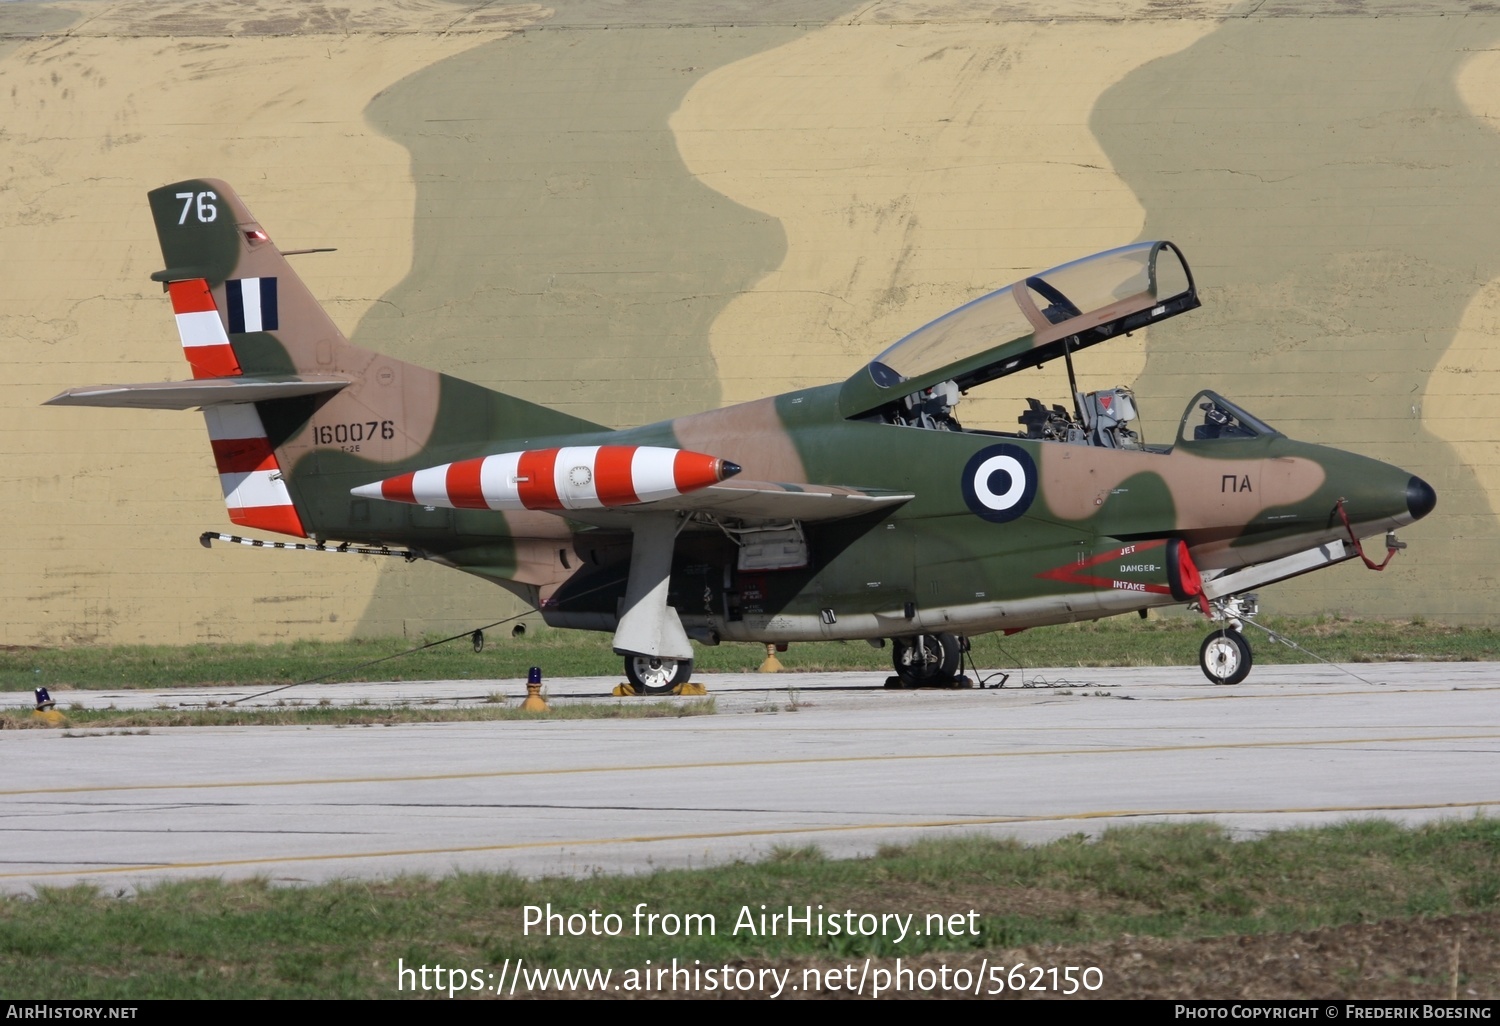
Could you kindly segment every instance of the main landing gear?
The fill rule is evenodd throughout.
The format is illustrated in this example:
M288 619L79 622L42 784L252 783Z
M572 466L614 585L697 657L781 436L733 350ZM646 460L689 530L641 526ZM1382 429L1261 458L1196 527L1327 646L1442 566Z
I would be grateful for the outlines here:
M624 667L627 678L638 694L668 694L677 686L689 681L694 665L694 660L638 655L627 655L624 659Z
M1213 684L1235 685L1245 681L1253 664L1253 652L1242 632L1243 622L1259 613L1257 595L1247 594L1213 601L1211 618L1220 624L1202 643L1199 654L1200 669Z
M934 633L892 639L894 669L901 686L907 688L938 687L950 686L958 682L962 656L969 648L968 638L950 633Z

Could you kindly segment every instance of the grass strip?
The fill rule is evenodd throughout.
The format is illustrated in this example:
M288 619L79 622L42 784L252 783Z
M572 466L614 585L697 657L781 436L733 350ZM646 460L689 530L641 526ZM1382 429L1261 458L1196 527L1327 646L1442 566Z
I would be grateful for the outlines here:
M348 675L348 667L405 651L420 642L397 638L226 645L146 646L86 646L56 649L16 647L0 650L0 690L16 691L36 688L152 688L222 684L276 685L334 674L332 680L524 680L529 666L541 666L546 676L617 676L624 679L608 635L541 628L517 638L492 638L480 654L461 641L396 658ZM1199 617L1166 616L1144 621L1126 618L1036 629L1006 638L996 633L973 638L975 664L987 668L1193 665L1209 625ZM1500 659L1500 631L1489 627L1456 627L1428 622L1266 617L1260 621L1325 659L1337 662L1421 660L1484 661ZM862 670L890 672L890 650L875 650L863 642L794 643L779 659L788 671ZM755 671L766 654L761 644L726 644L714 647L695 646L698 673ZM1295 649L1272 643L1259 632L1249 632L1258 665L1313 662Z
M850 958L992 953L999 958L1058 945L1130 945L1131 939L1290 935L1294 931L1460 915L1493 914L1500 903L1500 821L1473 817L1409 829L1381 820L1275 833L1238 843L1208 823L1112 829L1093 841L1080 834L1037 847L979 836L883 848L875 858L828 860L815 848L779 848L763 862L625 876L528 880L511 874L468 873L437 879L412 877L283 888L261 879L238 882L203 880L157 885L127 897L80 886L0 899L0 992L14 998L396 997L397 963L497 972L508 958L536 967L637 969L675 959L702 964L841 964ZM965 929L919 936L770 936L734 927L758 916L767 910L913 914L918 928L931 916L958 916ZM524 907L550 905L553 913L620 915L621 937L523 933ZM694 936L664 936L664 918L650 935L636 935L634 911L643 904L645 914L713 916L713 929Z
M642 702L633 698L614 703L554 701L548 712L529 712L514 705L490 704L456 708L415 705L373 707L324 705L229 708L124 710L74 708L63 711L68 728L148 730L152 728L222 726L370 726L395 724L525 720L566 720L674 718L714 714L716 710L714 698L679 701ZM0 712L0 729L44 729L53 726L28 712Z

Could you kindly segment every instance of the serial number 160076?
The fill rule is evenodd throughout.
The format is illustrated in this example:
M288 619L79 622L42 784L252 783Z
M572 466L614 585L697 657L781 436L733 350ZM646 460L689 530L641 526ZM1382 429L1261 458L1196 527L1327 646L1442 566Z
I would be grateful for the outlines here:
M394 422L390 420L374 421L313 425L314 443L322 445L336 444L341 445L378 439L389 440L394 437Z

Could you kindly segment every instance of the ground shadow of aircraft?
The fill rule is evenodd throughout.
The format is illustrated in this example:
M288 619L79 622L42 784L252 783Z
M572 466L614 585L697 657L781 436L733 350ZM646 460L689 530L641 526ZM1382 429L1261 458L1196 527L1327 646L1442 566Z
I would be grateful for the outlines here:
M49 404L203 410L231 520L244 527L386 551L392 548L491 580L522 596L553 626L609 632L637 691L664 692L689 678L695 641L788 642L829 639L891 640L896 676L909 687L954 681L969 637L1188 603L1216 622L1199 653L1204 674L1220 684L1243 681L1253 657L1240 628L1257 610L1251 590L1358 557L1371 566L1360 540L1421 519L1436 505L1434 489L1409 473L1365 457L1288 438L1221 395L1203 390L1187 406L1173 445L1143 445L1130 390L1077 391L1073 354L1200 306L1189 267L1171 242L1140 242L1043 272L971 302L901 339L845 381L619 431L349 344L233 190L220 180L176 182L148 194L166 266L151 276L168 290L193 381L70 388ZM1073 409L1030 401L1013 433L964 429L955 411L971 388L1061 358L1067 367Z

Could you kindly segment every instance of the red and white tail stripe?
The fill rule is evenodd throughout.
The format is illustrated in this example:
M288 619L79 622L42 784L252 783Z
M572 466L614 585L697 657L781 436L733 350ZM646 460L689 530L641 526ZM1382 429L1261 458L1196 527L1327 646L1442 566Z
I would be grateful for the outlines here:
M720 482L740 472L739 465L705 454L670 448L646 446L578 446L500 454L427 468L352 489L353 495L431 506L465 509L520 509L541 510L586 509L631 505L673 497Z
M228 338L207 281L200 278L172 282L168 285L180 338L195 379L241 375L242 371Z
M230 521L238 525L307 537L281 476L280 468L256 408L248 403L208 407L204 413ZM171 282L168 286L180 338L195 379L238 376L242 373L206 279L198 278Z
M238 525L302 537L306 534L281 475L280 468L256 408L250 403L208 407L204 412L222 488L231 521Z

